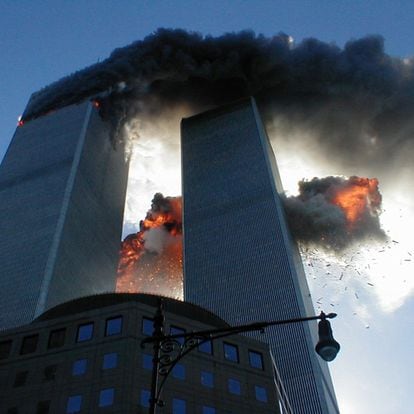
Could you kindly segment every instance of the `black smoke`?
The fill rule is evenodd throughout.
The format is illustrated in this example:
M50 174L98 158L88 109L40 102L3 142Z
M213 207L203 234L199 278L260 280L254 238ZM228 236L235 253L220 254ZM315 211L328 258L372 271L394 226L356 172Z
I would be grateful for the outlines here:
M411 119L414 112L414 60L404 60L391 57L384 52L384 39L377 35L349 41L343 48L311 38L294 45L286 34L267 37L247 31L212 37L177 29L159 29L153 34L128 46L114 50L108 59L66 77L41 90L33 96L22 119L28 120L60 107L79 102L91 96L101 95L103 115L112 122L116 131L122 130L122 124L143 112L156 120L167 109L184 103L198 112L251 94L256 97L268 130L275 115L284 119L288 134L293 125L315 133L321 145L321 152L341 162L348 161L376 164L387 161L389 165L397 164L401 149L414 153L414 124Z
M380 175L382 185L395 186L395 171L401 171L401 178L412 184L412 161L414 154L414 60L395 58L385 53L382 36L369 36L348 41L343 48L310 38L293 45L289 36L283 33L269 37L245 31L214 37L177 29L159 29L154 33L125 47L117 49L104 61L81 70L46 87L33 96L22 118L27 121L59 108L95 97L101 102L100 114L111 123L114 139L125 139L123 126L139 118L155 123L163 121L163 115L172 108L184 106L194 113L247 96L254 96L271 139L273 134L284 137L299 136L299 146L319 149L316 157L338 167L333 173L369 174ZM302 240L323 240L328 245L344 246L349 235L343 215L337 206L330 204L320 192L309 197L304 193L298 198L286 199L291 225L297 237ZM353 234L351 238L361 238L368 234L368 229L379 234L378 217L367 217L371 225Z
M366 203L356 221L352 223L348 220L345 212L335 201L339 192L368 182L368 179L353 177L347 178L330 176L322 178L314 178L309 181L305 180L299 181L299 192L298 196L283 197L284 206L290 229L295 239L305 244L316 244L327 249L340 250L352 245L356 241L366 239L372 239L385 240L385 234L381 228L379 219L382 198L376 182L372 187L370 192L362 201Z

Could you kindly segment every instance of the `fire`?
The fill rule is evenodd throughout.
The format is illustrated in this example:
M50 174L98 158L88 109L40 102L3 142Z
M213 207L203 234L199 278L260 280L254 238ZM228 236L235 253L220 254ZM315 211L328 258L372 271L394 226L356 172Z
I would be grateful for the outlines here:
M381 196L378 189L378 180L375 178L350 177L344 186L336 189L332 201L332 203L336 205L342 209L346 217L348 223L351 228L367 214L376 214L380 208L381 202Z
M182 298L182 218L181 197L164 197L160 194L156 194L152 202L152 206L145 219L140 222L140 231L126 237L122 243L120 253L120 259L118 267L116 292L142 292L160 294L178 298Z

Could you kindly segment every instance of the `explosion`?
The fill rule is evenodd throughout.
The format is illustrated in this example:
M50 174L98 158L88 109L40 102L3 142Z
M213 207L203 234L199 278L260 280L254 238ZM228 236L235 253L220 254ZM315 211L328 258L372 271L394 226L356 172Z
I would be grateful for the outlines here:
M290 228L295 239L301 242L317 244L328 249L340 250L350 245L355 241L369 237L383 239L385 235L380 226L379 217L382 199L378 186L378 180L353 176L349 178L331 176L323 178L314 178L309 181L304 180L299 182L299 196L283 197L284 205Z
M372 179L367 178L351 177L346 183L344 187L337 189L336 194L332 201L336 205L340 207L343 211L347 220L348 227L351 231L353 227L357 225L358 221L363 220L365 214L377 214L381 205L381 196L378 189L378 180L374 178Z
M177 298L182 298L182 213L180 197L165 197L158 192L153 198L151 208L147 213L146 218L140 222L140 230L135 234L128 235L121 244L120 259L118 266L116 292L138 292L155 293Z
M378 180L353 176L349 178L337 177L314 178L310 181L299 181L300 194L295 197L283 198L287 217L292 234L298 241L312 243L330 249L339 250L364 237L385 237L379 225L379 216L381 205L381 196L378 186ZM146 218L140 222L140 230L126 237L121 245L116 292L141 292L162 294L182 299L182 206L181 197L165 197L158 192L153 198L151 208L147 213Z

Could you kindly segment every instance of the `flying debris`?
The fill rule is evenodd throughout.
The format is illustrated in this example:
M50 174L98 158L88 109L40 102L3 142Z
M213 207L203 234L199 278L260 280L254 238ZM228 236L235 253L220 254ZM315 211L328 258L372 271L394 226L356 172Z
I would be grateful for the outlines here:
M147 213L146 218L140 222L140 229L137 233L128 235L121 244L116 287L116 292L136 292L155 293L176 298L182 298L182 224L181 197L164 197L161 193L156 193L153 198L151 208Z

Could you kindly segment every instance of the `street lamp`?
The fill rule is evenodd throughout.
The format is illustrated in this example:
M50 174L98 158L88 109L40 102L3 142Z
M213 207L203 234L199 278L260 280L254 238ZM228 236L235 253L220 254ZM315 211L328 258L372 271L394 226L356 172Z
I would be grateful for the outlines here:
M316 316L297 318L285 320L257 322L225 328L188 332L171 335L164 335L164 324L165 318L162 299L158 299L158 307L153 322L154 329L152 336L146 338L141 341L141 347L144 348L146 344L153 344L153 360L149 414L155 414L157 406L162 408L165 404L160 398L161 392L166 381L175 366L183 357L196 348L206 342L233 335L246 332L259 331L263 334L266 327L307 321L314 320L320 320L318 326L319 340L315 348L320 357L326 361L332 361L336 356L340 349L340 345L333 337L330 322L326 319L333 319L338 315L334 313L326 314L323 312Z

